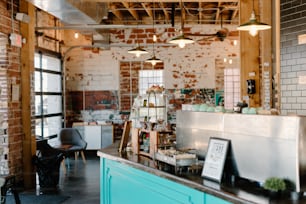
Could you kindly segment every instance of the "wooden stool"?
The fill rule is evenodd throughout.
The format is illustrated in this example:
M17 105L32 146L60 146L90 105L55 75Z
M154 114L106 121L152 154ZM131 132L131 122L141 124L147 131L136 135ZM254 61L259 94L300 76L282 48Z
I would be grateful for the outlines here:
M16 204L20 204L20 200L19 195L15 187L15 176L13 175L0 175L0 179L1 197L1 204L5 204L6 202L6 195L8 190L11 189L12 192L14 196L15 202Z

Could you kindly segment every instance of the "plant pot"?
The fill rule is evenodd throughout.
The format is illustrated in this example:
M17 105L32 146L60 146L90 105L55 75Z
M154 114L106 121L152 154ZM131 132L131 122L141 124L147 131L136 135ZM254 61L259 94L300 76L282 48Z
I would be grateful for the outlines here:
M269 191L269 197L274 200L275 199L279 199L280 198L282 193L280 192L282 191Z

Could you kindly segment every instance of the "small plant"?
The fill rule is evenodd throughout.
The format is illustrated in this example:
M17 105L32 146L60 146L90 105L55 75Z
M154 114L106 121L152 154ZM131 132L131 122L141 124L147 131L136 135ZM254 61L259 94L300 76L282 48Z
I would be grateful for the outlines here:
M286 189L286 184L284 180L284 179L279 178L275 177L271 177L267 179L266 180L264 183L263 188L267 190L274 191L282 191Z

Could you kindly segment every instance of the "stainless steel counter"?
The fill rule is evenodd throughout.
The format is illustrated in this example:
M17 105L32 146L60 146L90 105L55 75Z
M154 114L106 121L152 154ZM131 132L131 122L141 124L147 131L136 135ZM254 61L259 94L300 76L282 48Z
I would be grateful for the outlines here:
M296 192L306 191L306 180L304 179L306 174L306 117L294 116L256 115L199 112L183 111L177 111L177 149L196 149L196 153L201 157L205 157L207 150L210 137L218 137L230 140L231 144L230 152L231 162L231 173L237 176L262 183L269 177L273 176L287 179L294 183Z

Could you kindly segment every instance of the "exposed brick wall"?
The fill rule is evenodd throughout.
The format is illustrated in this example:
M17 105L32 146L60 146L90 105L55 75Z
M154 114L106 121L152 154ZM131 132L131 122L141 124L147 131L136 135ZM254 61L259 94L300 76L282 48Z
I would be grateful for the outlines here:
M87 48L88 42L87 38L81 35L76 41L73 37L74 32L65 31L65 39L69 39L67 44L65 40L66 49L69 51L65 53L65 66L66 90L70 91L95 90L118 90L120 101L119 106L119 110L124 111L129 111L134 98L138 95L138 69L152 68L151 64L143 62L152 56L153 49L152 44L153 29L140 29L110 30L110 49L105 49L101 48L99 52L95 52L91 49ZM217 40L201 41L181 49L176 46L169 46L168 41L178 34L174 28L156 28L155 31L158 40L155 45L155 53L157 57L163 60L163 64L157 64L156 67L164 68L165 84L165 89L192 89L199 90L203 88L212 89L217 88L221 90L223 88L221 76L217 71L218 69L221 74L227 65L221 63L224 57L236 59L234 62L239 61L239 43L235 46L232 40L228 39L222 42ZM219 25L207 26L202 25L196 26L191 27L186 25L186 32L215 33L220 27ZM126 52L134 47L137 42L147 50L149 54L143 55L138 58ZM236 26L229 26L229 30L234 30ZM73 49L69 50L69 45L73 46ZM240 65L235 63L236 67Z
M13 8L10 1L0 1L0 47L1 51L0 58L0 64L1 68L0 79L1 92L0 97L1 101L0 106L1 117L0 126L0 147L2 147L2 152L0 149L0 174L6 174L8 173L17 175L17 181L22 181L22 175L23 166L22 155L22 133L23 135L21 112L21 97L15 101L11 101L12 97L11 88L13 84L20 85L21 76L20 65L20 48L10 46L8 38L10 33L19 33L19 23L14 20L12 28L11 15L12 8L15 14L18 10L18 0L13 0Z
M298 45L298 35L306 33L306 27L305 22L306 18L306 14L305 10L306 6L306 1L288 0L281 0L281 60L281 82L280 80L281 88L281 113L284 114L291 113L295 113L301 115L306 115L306 85L298 83L299 76L306 76L306 44Z

